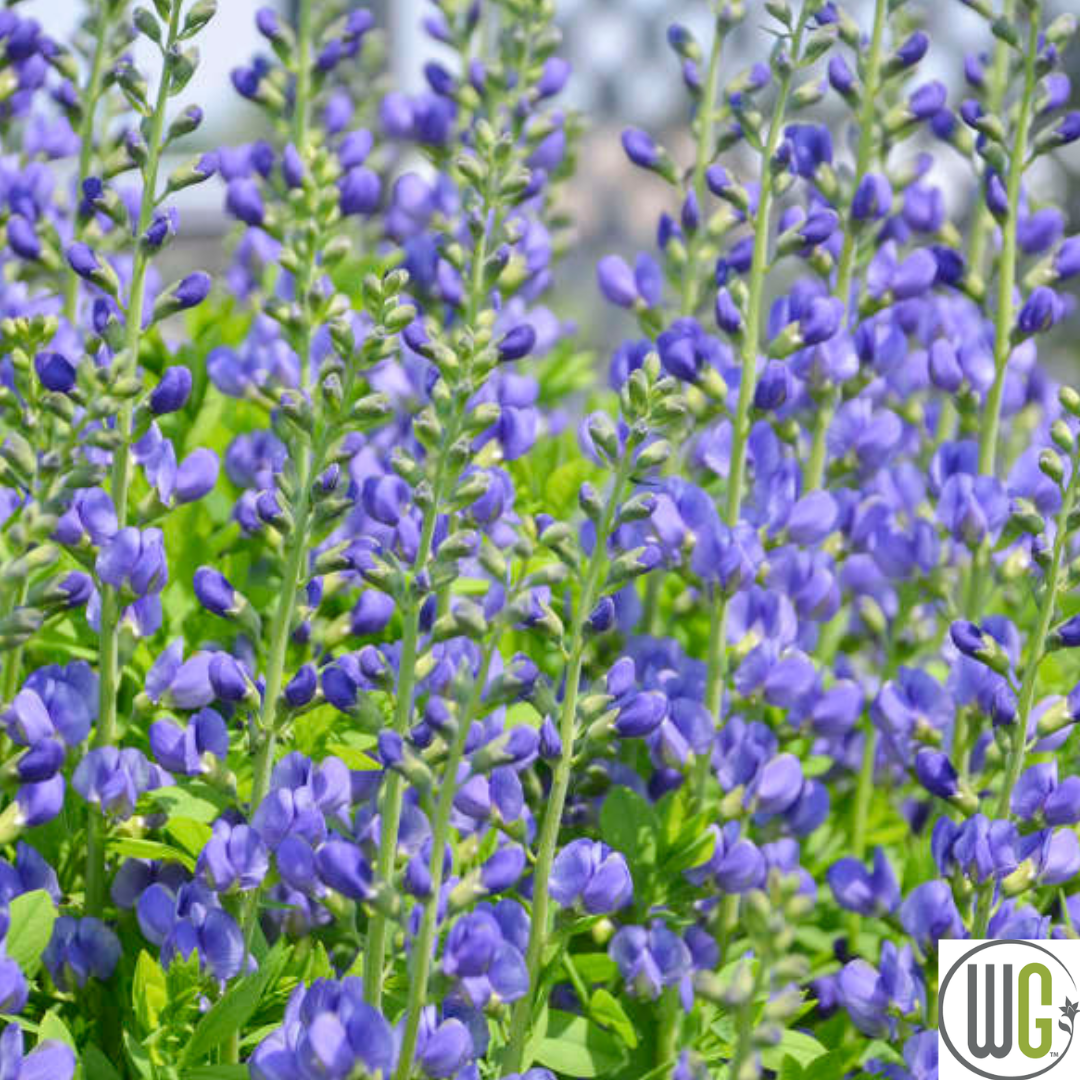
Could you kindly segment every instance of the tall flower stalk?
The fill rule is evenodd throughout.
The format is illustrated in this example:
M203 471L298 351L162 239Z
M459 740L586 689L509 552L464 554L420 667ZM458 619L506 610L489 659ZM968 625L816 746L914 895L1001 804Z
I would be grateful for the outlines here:
M182 0L171 0L161 45L162 63L155 100L149 113L145 160L141 168L142 190L134 233L136 240L124 319L123 351L113 359L119 373L134 376L138 369L146 296L146 278L154 248L144 240L158 202L158 175L163 146L167 108L174 86L181 54L175 49L181 30ZM102 588L98 665L100 684L99 716L94 741L98 748L113 746L118 738L117 722L121 676L120 645L120 620L123 607L119 590L105 583ZM130 450L133 407L130 401L123 406L116 420L119 440L112 459L110 493L120 528L127 524L131 473ZM86 908L92 914L99 914L104 904L106 884L105 877L104 822L100 816L91 812L87 843L86 882Z

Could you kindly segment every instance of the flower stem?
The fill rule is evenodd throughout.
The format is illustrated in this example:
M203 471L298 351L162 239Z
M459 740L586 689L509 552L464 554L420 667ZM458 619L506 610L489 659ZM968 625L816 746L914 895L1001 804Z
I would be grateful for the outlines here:
M634 448L628 445L616 468L613 485L598 528L582 591L574 615L565 689L559 724L561 754L555 766L540 833L537 858L533 874L533 896L529 942L526 956L530 991L536 988L548 938L550 877L572 771L577 705L584 661L586 620L593 607L606 559L607 542L633 466ZM531 1018L531 994L527 994L515 1004L511 1022L511 1032L504 1065L504 1072L519 1072Z
M145 283L150 260L149 248L140 241L150 223L156 200L157 181L171 72L168 55L177 38L182 0L172 0L165 55L155 105L151 115L144 183L135 238L135 251L128 305L125 313L126 333L124 356L133 371L137 368L145 298ZM120 680L119 645L120 596L116 589L101 582L102 598L99 640L99 673L100 687L99 714L94 741L97 748L114 745L117 733L117 701ZM104 818L91 810L87 840L86 909L89 914L100 914L104 904L105 880ZM132 408L129 400L121 408L116 422L121 438L112 463L111 492L119 527L125 527L130 479L130 443Z
M1019 693L1016 718L1010 730L1011 742L1007 754L1005 773L993 817L997 819L1005 819L1010 811L1012 794L1025 762L1029 722L1034 702L1039 667L1046 654L1046 642L1055 613L1062 574L1062 566L1069 537L1068 520L1075 504L1080 483L1080 455L1074 450L1071 463L1071 473L1056 520L1056 528L1050 564L1045 576L1044 589L1034 634L1030 640L1030 650ZM980 893L973 935L976 939L985 938L995 882L992 876L983 885Z
M749 1059L752 1051L753 1015L757 999L765 985L766 969L770 961L768 956L759 956L756 961L756 970L751 991L739 1012L736 1024L736 1043L734 1055L728 1066L728 1076L736 1080L742 1075L743 1066Z
M424 513L413 578L423 572L432 550L435 527L446 490L452 480L447 453L457 439L466 398L472 390L458 389L455 410L438 451L430 502ZM419 623L422 598L414 593L404 614L402 644L393 728L399 734L405 734L411 718L419 637ZM380 821L380 837L376 871L379 882L389 882L393 877L405 782L396 772L390 772L384 779ZM363 977L366 1001L377 1008L381 1007L383 971L389 926L387 915L375 910L370 919L365 945ZM476 239L466 305L468 326L475 325L483 295L483 265L486 259L487 232L484 228ZM449 599L447 594L439 597L439 608L444 608ZM486 213L488 199L486 189L483 193L483 204Z
M1008 82L1010 46L1002 40L995 40L993 62L988 81L986 105L988 115L1000 117ZM994 218L981 200L977 205L973 220L969 252L969 266L974 273L981 276L986 244ZM1015 20L1015 0L1004 0L1001 18L1005 24L1012 25Z
M866 849L867 824L874 785L874 777L877 752L877 729L868 711L863 722L864 744L852 810L851 827L851 856L862 862ZM858 913L851 913L848 920L848 943L850 951L856 952L861 921Z
M11 702L18 690L20 684L24 646L20 643L5 653L3 669L3 681L0 687L0 702L5 703ZM11 603L4 605L4 615L15 611L25 603L28 590L28 580L25 576L22 581L11 588Z
M450 831L450 819L457 788L456 780L472 721L479 711L492 660L498 644L499 635L495 633L484 649L465 712L457 721L457 727L445 766L433 826L433 842L429 870L431 879L430 894L424 904L420 928L413 946L414 966L411 973L405 1023L395 1080L407 1080L411 1072L421 1017L426 998L435 941L439 903L443 880L444 857Z
M90 174L94 145L93 138L97 106L101 95L107 52L107 45L111 22L109 17L113 9L110 4L101 4L97 6L95 29L96 37L89 82L85 90L79 134L80 150L76 189L76 200L81 192L83 182ZM79 278L73 268L68 267L64 290L64 316L72 323L77 313ZM80 240L82 235L81 221L77 211L74 217L74 240Z
M253 774L249 805L253 814L268 793L277 743L277 707L283 685L297 591L306 565L312 504L311 485L320 468L330 433L324 433L317 447L304 439L297 452L297 502L293 510L293 525L288 538L280 592L270 628L270 640L264 672L266 682L261 715L256 730L259 734L254 751ZM294 110L294 136L296 149L303 155L306 145L307 119L310 109L310 0L301 0L298 25L298 54L297 89ZM310 360L312 337L312 317L307 298L315 271L317 241L310 237L299 272L296 292L303 309L297 347L305 390L310 376ZM249 948L261 900L261 889L253 889L245 898L242 923L246 952Z
M411 718L418 651L421 597L413 595L405 612L393 730L402 735L407 729ZM389 771L384 778L379 847L377 863L377 881L389 882L393 876L405 781L395 772ZM388 918L379 910L372 914L365 943L364 968L364 992L369 1004L380 1007L381 1001ZM421 535L414 565L414 577L423 570L431 553L435 528L448 479L447 453L440 453L430 502L424 514ZM456 439L456 421L447 432L442 446L449 448Z
M998 264L998 297L995 315L995 333L994 350L995 376L987 397L979 444L979 471L981 475L991 475L995 467L999 434L1000 416L1006 371L1011 350L1011 337L1014 319L1014 295L1017 267L1017 234L1022 182L1036 79L1036 60L1038 54L1041 4L1035 1L1029 12L1029 29L1025 63L1023 92L1019 105L1010 163L1007 189L1008 201L1007 218L1003 225L1002 247Z
M722 519L729 528L738 522L741 504L750 424L750 409L752 404L761 331L761 318L765 280L768 267L768 252L773 186L772 162L777 150L810 5L803 3L792 39L791 59L781 78L771 117L768 137L762 158L761 186L754 226L754 245L748 288L748 296L741 354L740 383L736 415L734 419L727 491ZM721 596L711 614L706 686L709 690L708 708L718 723L726 665L726 648L727 600ZM696 772L695 783L699 797L708 778L708 760L706 756L706 765Z
M670 1075L678 1060L678 1039L680 1027L680 1010L678 987L672 986L664 989L660 1000L658 1032L655 1057L655 1068L652 1075L659 1078Z
M1029 12L1029 32L1025 58L1024 85L1018 109L1007 184L1007 216L1002 228L1002 245L998 261L998 287L994 329L994 378L986 397L979 442L978 475L993 475L997 461L1001 409L1008 363L1012 347L1012 332L1015 312L1014 303L1018 255L1017 231L1024 165L1036 82L1036 62L1038 53L1041 4L1035 3ZM985 541L974 553L962 591L963 612L973 618L979 610L990 557L989 543Z
M708 64L706 79L699 106L696 150L691 185L699 206L703 206L705 197L705 170L714 153L713 138L715 123L716 100L724 36L717 27L714 33ZM682 277L681 312L684 316L692 315L698 307L698 273L700 266L697 256L698 239L703 230L699 228L689 237L687 255Z
M297 16L297 46L296 103L294 107L292 137L296 149L302 152L307 143L311 100L312 0L299 0Z
M862 104L859 116L859 137L854 175L852 181L852 193L856 191L869 170L874 148L874 120L880 86L881 65L883 41L888 12L888 0L875 0L874 22L866 65ZM828 431L839 400L839 387L830 387L825 401L820 404L815 419L810 456L804 476L804 492L813 491L821 487L824 471ZM850 296L856 261L858 235L855 222L849 220L845 233L837 270L836 297L847 307L851 300Z

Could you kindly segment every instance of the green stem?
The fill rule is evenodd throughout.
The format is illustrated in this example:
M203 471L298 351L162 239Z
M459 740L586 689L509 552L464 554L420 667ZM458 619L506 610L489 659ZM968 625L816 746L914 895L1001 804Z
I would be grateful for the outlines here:
M20 682L24 646L20 644L11 649L5 656L3 682L0 688L0 703L9 703L17 693ZM5 614L12 613L25 603L29 584L28 578L24 577L12 590L12 600L10 607L5 604Z
M76 200L80 195L83 182L90 174L94 145L93 139L97 105L100 98L107 54L107 42L111 25L109 16L113 8L108 4L99 4L96 16L96 38L89 82L86 88L79 131L80 151L77 179ZM64 316L72 323L77 313L79 277L69 265L65 282L64 297ZM74 216L74 240L82 240L82 223L77 212Z
M810 5L803 3L792 40L791 61L781 78L771 117L768 137L762 160L762 173L758 206L754 224L754 246L748 286L748 296L741 352L740 383L736 416L734 417L728 482L723 520L731 528L737 523L741 505L750 423L750 411L755 386L764 288L768 265L769 237L773 188L772 162L778 147L795 68L797 64ZM726 663L726 644L727 600L721 596L716 609L711 613L709 651L707 661L707 687L711 687L710 710L718 721ZM708 758L703 766L697 770L696 783L699 797L708 778Z
M456 731L445 766L433 825L432 850L429 871L431 879L430 894L424 905L419 932L413 947L414 965L411 975L406 1013L406 1022L394 1080L407 1080L412 1070L413 1060L422 1012L426 999L436 932L439 903L443 880L444 856L450 832L450 818L457 789L456 778L473 718L479 711L492 660L498 643L498 634L493 634L492 640L485 648L464 715L458 718Z
M1010 730L1011 741L1005 766L1005 773L995 809L994 819L1004 819L1010 814L1012 793L1023 768L1026 755L1028 725L1034 703L1039 667L1046 654L1046 642L1056 609L1063 561L1069 537L1068 520L1076 501L1080 478L1080 454L1073 453L1071 465L1071 474L1058 515L1050 565L1046 573L1044 588L1035 632L1030 641L1030 651L1019 693L1016 719ZM973 935L976 939L985 938L993 895L994 881L992 877L981 887Z
M672 986L664 989L660 1002L659 1028L655 1056L655 1068L651 1075L658 1077L668 1076L676 1065L678 1056L678 1040L680 1028L680 1006L677 986Z
M865 854L868 817L874 785L874 775L877 750L877 729L868 712L863 722L864 742L851 819L851 856L861 862ZM856 952L861 922L858 913L851 913L848 922L849 950Z
M414 595L405 611L393 729L400 734L406 733L411 718L418 650L421 598ZM385 777L381 808L380 837L376 871L378 882L390 882L393 877L405 782L396 772L390 771ZM388 920L386 913L377 910L371 916L365 943L364 966L364 991L368 1003L380 1008L381 1003ZM422 572L431 553L434 531L448 478L447 453L440 453L430 503L425 511L420 540L414 565L416 574ZM448 449L456 439L456 422L448 432L443 447Z
M459 390L452 420L440 445L430 505L425 510L414 575L423 572L431 552L438 515L447 488L452 479L448 465L448 452L457 439L465 395ZM402 645L393 729L400 734L405 734L411 718L418 647L421 598L414 596L404 613ZM391 772L385 777L380 816L380 837L376 871L379 882L390 882L393 876L405 783L397 773ZM377 910L371 916L365 943L364 968L364 988L366 1000L377 1008L381 1006L386 943L389 927L387 914ZM480 231L474 250L466 308L467 325L474 325L482 302L487 242L487 229ZM440 609L444 609L450 596L447 592L438 597ZM483 195L484 216L488 207L487 191Z
M993 63L989 77L986 102L987 114L991 116L1000 116L1008 83L1009 60L1011 48L1005 41L995 39ZM970 240L968 265L974 274L981 276L987 241L994 223L993 216L980 198L976 205ZM1004 0L1002 18L1008 26L1015 22L1015 0Z
M695 159L691 185L699 207L703 211L705 199L705 174L706 168L713 155L713 136L715 124L715 106L720 74L720 62L724 38L717 28L714 32L710 53L705 83L699 108ZM693 314L697 307L698 297L698 260L696 256L699 237L703 230L703 224L689 237L687 255L682 277L681 314L685 316Z
M331 435L328 431L321 436L317 448L305 440L297 448L297 502L293 509L292 528L287 540L281 587L270 628L269 648L264 669L266 684L255 740L250 809L253 814L268 793L278 739L278 706L283 686L297 592L306 568L312 505L311 485L320 468ZM298 60L296 100L294 110L294 136L296 149L302 156L306 148L308 117L311 103L310 66L310 0L301 0L298 27ZM310 377L310 360L312 337L312 317L307 298L315 271L318 244L314 238L308 238L303 260L297 276L297 299L301 306L302 318L297 347L305 390ZM262 889L253 889L245 896L242 917L245 951L249 951L261 903Z
M294 109L292 138L296 149L302 153L307 146L311 96L312 44L312 0L299 0L297 31L296 103Z
M881 63L884 33L888 12L888 0L875 0L875 11L871 40L866 62L865 82L859 120L859 137L852 191L856 191L869 170L874 148L874 119L880 87ZM839 400L839 388L830 387L826 400L820 404L815 419L810 456L805 474L804 491L812 491L821 487L827 448L827 434ZM836 295L845 307L849 304L858 246L857 223L849 219L845 232L837 273Z
M998 264L998 297L995 315L995 338L994 349L995 377L987 397L979 444L979 471L981 475L991 475L995 468L1000 422L1000 415L1006 371L1011 349L1011 337L1014 319L1014 295L1017 266L1017 234L1022 182L1036 79L1036 61L1038 53L1041 3L1035 2L1029 12L1028 44L1025 59L1024 83L1010 161L1007 190L1008 196L1007 218L1003 225L1002 247Z
M629 445L617 467L611 492L598 528L594 547L574 617L567 677L559 725L559 733L562 744L561 755L555 766L540 833L537 857L533 875L534 888L529 942L526 957L530 988L536 989L548 937L550 877L572 771L577 705L585 653L585 622L594 605L601 574L607 560L606 549L616 513L633 466L634 448ZM504 1072L520 1072L531 1015L531 996L527 994L515 1004L511 1022L511 1032L504 1065Z
M756 961L757 967L751 992L744 1005L740 1008L737 1023L737 1035L735 1053L728 1066L728 1076L733 1080L739 1080L743 1067L749 1059L752 1051L753 1021L753 1012L756 1006L756 1002L765 984L766 967L770 964L768 956L759 956Z
M138 223L135 232L135 251L128 305L125 314L126 335L125 348L126 361L133 370L137 369L145 298L145 282L150 260L150 249L140 241L151 221L154 208L170 77L170 62L165 58L150 124L147 157ZM122 607L118 591L103 583L99 641L100 704L94 742L98 748L114 745L117 734L117 701L121 674L119 660L119 623ZM89 914L100 914L104 906L105 886L105 852L104 817L91 809L87 839L86 909ZM129 401L121 407L116 426L121 436L112 465L111 492L120 528L126 525L130 475L130 441L133 405ZM179 0L172 0L165 56L176 41L182 4Z
M994 334L994 380L987 394L979 443L979 475L992 475L996 467L1001 411L1007 367L1012 347L1012 332L1015 313L1014 299L1018 256L1017 232L1022 183L1035 86L1041 6L1036 3L1029 12L1029 28L1022 97L1019 103L1007 185L1008 210L1002 229L1002 246L998 261L998 287ZM990 563L989 542L984 542L974 553L962 591L963 612L969 617L977 612Z

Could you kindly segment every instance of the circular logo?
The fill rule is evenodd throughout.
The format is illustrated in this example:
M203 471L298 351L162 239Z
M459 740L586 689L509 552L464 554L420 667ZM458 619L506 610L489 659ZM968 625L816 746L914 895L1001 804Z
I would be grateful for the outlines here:
M939 1032L948 1049L972 1074L990 1080L1028 1080L1045 1075L1065 1058L1071 1046L1076 1013L1080 1010L1080 996L1073 974L1049 948L1034 942L1015 940L987 941L968 950L944 973L939 992Z

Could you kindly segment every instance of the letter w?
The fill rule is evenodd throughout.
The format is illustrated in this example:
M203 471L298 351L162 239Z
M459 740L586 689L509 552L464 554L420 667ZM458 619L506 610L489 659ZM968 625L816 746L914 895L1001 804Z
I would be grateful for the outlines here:
M1012 1049L1013 1025L1013 992L1012 965L1004 964L1004 997L1002 1014L1003 1026L1001 1044L995 1044L995 1011L996 985L994 965L987 965L985 971L985 1043L980 1046L977 1041L978 994L977 989L977 966L972 964L967 968L968 982L968 1044L970 1052L978 1059L983 1059L989 1054L998 1059L1006 1057Z

